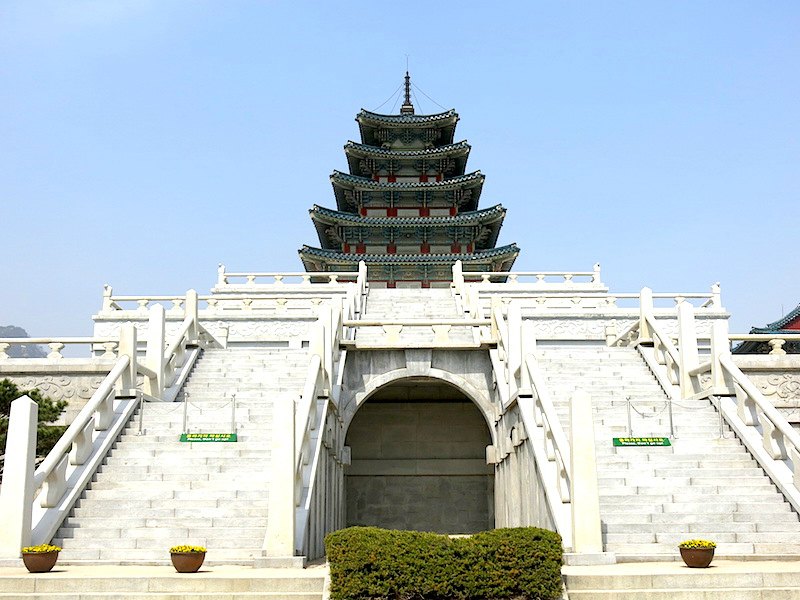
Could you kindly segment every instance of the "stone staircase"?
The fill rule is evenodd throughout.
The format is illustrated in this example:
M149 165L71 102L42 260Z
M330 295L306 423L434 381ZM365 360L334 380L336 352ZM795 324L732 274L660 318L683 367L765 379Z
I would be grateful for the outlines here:
M205 349L175 403L146 403L143 415L136 414L93 481L52 541L64 548L59 563L134 563L157 564L169 562L168 547L181 543L207 546L206 564L251 564L260 556L268 515L272 405L277 401L290 401L300 393L306 373L308 359L305 350L251 348ZM238 443L187 443L178 441L183 428L184 401L188 398L187 419L189 432L220 433L231 432L231 394L236 393L235 419ZM143 434L139 436L139 419L143 416Z
M395 289L370 289L362 318L366 320L401 319L425 319L429 320L444 319L448 320L463 319L463 313L459 311L450 289L445 288L416 289L412 288L399 288ZM435 334L431 326L404 326L400 334L401 343L409 346L433 344ZM357 344L377 345L384 339L384 330L380 327L359 327L356 337ZM451 326L448 332L448 343L470 345L474 343L472 327Z
M611 438L628 436L627 397L631 402L633 436L669 436L668 399L635 348L610 348L603 345L539 345L541 366L566 433L569 427L568 399L578 388L588 391L593 402L604 549L615 552L620 561L679 559L676 544L687 538L711 539L717 543L717 556L757 558L800 555L800 524L798 516L726 425L721 439L718 414L708 400L673 403L674 438L670 447L613 447Z

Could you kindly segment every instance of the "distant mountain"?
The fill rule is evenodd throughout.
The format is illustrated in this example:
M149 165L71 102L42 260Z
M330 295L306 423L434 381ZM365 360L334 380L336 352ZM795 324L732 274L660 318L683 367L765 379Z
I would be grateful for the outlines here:
M14 344L9 347L6 352L10 358L42 358L46 357L46 353L40 346L33 344L26 344L20 345ZM23 329L16 326L11 325L9 326L0 326L0 338L10 337L14 338L23 337L30 337L28 333Z

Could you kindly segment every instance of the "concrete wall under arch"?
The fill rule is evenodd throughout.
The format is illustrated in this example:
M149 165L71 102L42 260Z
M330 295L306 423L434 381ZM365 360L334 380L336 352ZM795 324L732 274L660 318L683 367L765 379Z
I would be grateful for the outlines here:
M347 525L365 525L446 533L470 533L494 528L494 467L485 463L485 447L493 442L484 414L470 398L453 386L440 380L418 376L393 381L371 393L352 418L345 443L351 448L352 464L345 468L346 518Z

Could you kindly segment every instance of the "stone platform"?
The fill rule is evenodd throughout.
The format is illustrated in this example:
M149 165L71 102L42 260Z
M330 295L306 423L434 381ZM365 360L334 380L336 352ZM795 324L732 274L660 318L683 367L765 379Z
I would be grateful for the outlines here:
M563 566L562 572L570 600L704 600L708 599L743 600L781 600L800 599L800 561L778 561L756 560L731 561L715 559L708 569L689 569L681 561L621 563L599 566Z
M327 565L323 563L303 569L258 569L233 565L202 567L198 573L179 574L170 566L94 565L57 565L50 573L30 574L23 566L0 568L0 599L31 600L95 600L100 599L127 600L188 600L198 598L213 598L217 600L275 600L280 599L303 600L320 600L325 596Z

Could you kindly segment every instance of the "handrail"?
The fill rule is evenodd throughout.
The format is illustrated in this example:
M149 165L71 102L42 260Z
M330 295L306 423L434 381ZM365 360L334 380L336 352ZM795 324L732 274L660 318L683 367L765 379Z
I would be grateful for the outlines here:
M172 341L165 352L165 357L168 361L170 357L176 354L176 353L184 341L184 340L188 338L187 334L193 323L192 317L186 317L175 334Z
M11 358L6 351L12 346L26 346L46 344L50 349L50 353L45 358L52 360L59 360L63 358L61 351L66 345L102 345L104 348L104 354L97 358L109 358L114 357L114 353L117 347L117 340L109 338L97 337L52 337L20 338L8 337L0 338L0 360L6 360ZM32 358L26 358L23 360L29 360Z
M34 486L39 487L58 465L62 458L70 449L87 426L94 418L94 414L114 391L115 384L129 366L130 360L128 356L121 356L90 399L84 406L36 470L34 476Z
M727 332L727 323L723 320L712 322L710 341L711 359L700 364L697 349L697 334L692 305L683 302L678 308L679 347L676 351L668 337L660 333L658 327L648 319L647 324L655 341L666 340L663 352L669 355L673 363L670 375L677 373L677 379L680 384L680 398L684 399L707 397L715 401L721 416L734 430L745 446L796 510L800 510L800 435L736 364L730 351L730 338ZM700 382L700 375L711 372L710 382ZM731 406L731 395L735 395L735 410Z
M295 438L298 442L295 448L295 474L299 474L303 464L308 431L316 427L316 410L317 386L319 379L322 360L319 355L313 354L310 359L298 409L299 413L295 421Z
M767 333L763 334L728 334L729 349L731 342L739 341L746 342L767 342L771 348L769 355L776 355L780 356L788 354L782 347L788 342L793 343L800 342L800 334L788 334L774 333L772 334Z
M339 397L339 391L344 373L344 365L347 354L340 346L341 342L356 331L348 328L347 323L358 325L368 288L366 263L360 261L355 284L348 289L345 297L321 306L317 323L313 327L309 346L310 360L299 406L295 418L294 496L296 512L295 517L294 550L310 547L323 548L322 535L334 528L330 514L317 515L313 497L317 492L315 483L320 475L320 453L327 430L325 423L329 411L337 412ZM312 518L326 522L321 528L309 526ZM319 413L318 399L324 399L322 416ZM312 542L308 537L313 533L316 537ZM341 526L335 516L333 520ZM316 429L316 437L311 435Z
M647 312L645 315L646 320L651 329L653 340L669 357L675 364L679 364L679 353L677 348L673 342L671 336L663 333L657 321L651 312Z
M531 380L536 410L534 412L536 419L536 424L545 428L546 436L552 444L552 457L547 456L559 466L559 473L563 470L564 481L558 487L562 491L561 502L570 502L569 474L568 470L571 463L571 448L561 425L560 420L548 392L543 375L538 367L538 362L534 355L528 354L525 358L525 365L528 370Z
M741 370L734 362L730 353L724 353L719 356L719 360L722 366L731 376L741 389L758 408L771 422L774 427L783 437L785 441L790 443L800 454L800 435L777 409L768 401L757 387ZM800 463L795 465L796 476L800 478ZM796 482L800 485L800 479Z
M52 342L56 342L64 344L99 344L112 342L116 342L117 340L105 337L54 337L38 337L34 338L28 337L20 337L16 338L10 337L4 337L0 338L0 343L4 343L18 345L43 344L47 344Z
M569 285L575 283L571 280L576 277L589 277L590 281L581 283L589 283L600 284L600 265L597 263L592 271L530 271L526 272L484 271L471 271L463 273L464 277L469 279L480 278L480 283L484 284L491 283L491 278L502 278L507 280L505 283L512 285L518 284L518 277L536 277L537 281L534 283L538 285L548 283L543 280L548 277L560 277L564 279L563 283Z
M733 341L769 341L775 339L783 339L787 341L800 341L800 333L796 334L788 334L775 333L771 334L729 334L728 338ZM0 338L0 342L5 341Z
M621 345L624 341L629 341L634 333L638 332L640 325L640 321L637 319L627 327L620 333L617 334L607 342L607 346L616 346Z
M256 279L266 277L274 279L273 283L268 285L285 285L284 278L301 278L300 285L320 285L313 282L312 279L328 279L321 285L330 284L337 284L339 278L353 279L359 277L360 271L314 272L226 272L224 265L220 264L218 270L218 280L217 285L221 286L226 285L235 285L228 282L229 278L246 278L247 280L243 285L256 285Z

